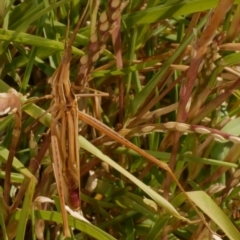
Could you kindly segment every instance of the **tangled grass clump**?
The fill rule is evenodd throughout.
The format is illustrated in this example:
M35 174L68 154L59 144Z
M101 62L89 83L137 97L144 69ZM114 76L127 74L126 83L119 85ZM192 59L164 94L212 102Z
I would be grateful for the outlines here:
M1 1L0 6L0 129L1 136L0 149L0 226L0 239L63 239L61 201L52 163L51 134L50 128L54 115L57 120L63 116L50 107L54 97L49 80L60 65L67 38L71 38L78 21L83 19L73 44L70 71L71 91L78 100L79 124L73 131L77 135L79 143L80 170L76 166L80 187L81 211L74 211L66 204L68 225L72 239L206 239L218 236L222 239L240 239L239 228L239 178L240 136L239 100L240 96L239 53L239 1L222 0L150 1L124 1L118 0L86 1ZM68 143L58 151L66 152L71 147ZM57 123L59 128L66 125Z

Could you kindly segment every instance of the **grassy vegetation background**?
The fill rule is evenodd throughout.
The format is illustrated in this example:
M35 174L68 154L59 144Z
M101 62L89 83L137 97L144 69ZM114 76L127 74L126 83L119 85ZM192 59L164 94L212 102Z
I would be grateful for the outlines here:
M99 22L100 14L106 11L108 16L113 16L112 6L126 2L115 0L90 1L86 15L74 43L70 73L71 82L76 93L86 93L90 91L86 86L109 94L109 97L95 98L82 97L79 101L79 110L86 112L162 162L169 164L188 196L187 200L165 171L130 149L107 137L101 132L80 121L79 137L81 166L81 206L84 217L70 210L68 220L71 229L72 239L200 239L240 239L239 228L239 169L240 143L239 92L240 80L239 66L240 58L239 29L240 1L195 0L177 1L152 0L146 1L130 0L119 16L110 23L110 33L97 47L102 49L102 53L96 61L89 40L93 33L101 34ZM63 239L61 227L61 214L54 175L52 171L48 148L50 143L46 136L51 122L50 112L38 118L49 109L51 98L45 98L52 92L48 81L61 61L67 29L69 10L70 36L89 1L73 0L52 1L48 0L28 0L24 1L4 0L0 3L0 92L7 93L11 87L19 93L22 115L20 123L21 131L12 166L9 205L4 200L3 189L6 174L6 164L9 152L13 146L12 136L16 121L13 114L7 114L6 108L1 110L0 178L0 233L1 239ZM87 68L87 81L83 87L82 78L78 76L80 58L86 54L92 61L92 65ZM189 203L190 198L206 218L206 222L202 222L196 212ZM0 95L0 104L3 108L4 95ZM14 203L20 198L19 203L13 209Z

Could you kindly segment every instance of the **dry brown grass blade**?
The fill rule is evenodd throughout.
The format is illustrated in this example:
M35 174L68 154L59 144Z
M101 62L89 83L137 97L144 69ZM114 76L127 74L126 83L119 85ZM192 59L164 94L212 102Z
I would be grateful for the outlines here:
M49 147L50 143L50 133L49 133L44 140L40 150L36 158L32 159L29 165L29 171L34 175L36 174L38 170L44 156L46 152ZM28 186L29 180L27 177L25 177L18 192L10 209L10 212L14 212L20 203L26 191ZM35 197L36 195L36 190L35 192Z
M156 165L167 172L178 186L180 190L191 205L192 207L197 213L199 217L207 228L208 228L210 232L211 230L208 225L203 216L198 210L197 208L192 201L191 201L181 185L172 171L167 164L161 162L157 159L143 150L139 148L135 145L105 125L101 122L87 114L83 112L78 112L78 115L80 119L103 133L112 139L125 146L135 151L147 159L152 163Z
M182 83L181 92L181 99L179 104L179 108L177 121L179 122L183 122L186 120L187 116L187 110L186 108L188 100L189 102L189 97L192 91L198 72L199 66L206 51L208 46L212 41L216 33L216 31L219 25L223 19L224 19L225 15L232 5L233 4L233 0L221 0L212 15L207 26L204 31L203 31L199 40L197 44L198 44L198 48L196 50L196 55L192 61L191 61L187 74L187 81Z
M1 105L0 108L0 116L2 116L8 114L13 114L14 120L14 128L12 133L12 137L9 150L9 154L6 165L6 170L5 168L6 175L4 183L4 198L7 205L9 205L10 195L10 187L11 183L10 181L10 177L12 166L13 158L15 154L21 130L21 103L20 101L18 92L13 89L10 89L8 93L1 93L0 96Z
M194 84L196 80L200 65L206 52L208 47L216 34L216 31L222 20L224 19L225 15L232 5L234 0L220 0L218 5L211 16L210 16L208 24L205 29L204 29L198 42L197 41L196 55L191 62L187 74L186 81L183 81L180 91L180 98L177 117L177 122L183 123L187 120L188 116L188 112L190 107L191 101L191 96ZM181 135L179 132L175 132L173 142L173 146L171 155L169 165L172 171L174 170L176 162L176 158L178 150L179 144L179 139ZM171 177L168 173L165 183L164 194L166 198L169 194L171 182Z
M121 69L123 67L122 50L121 33L120 28L121 18L121 14L120 14L113 24L115 27L112 32L112 40L115 54L116 58L116 67L117 69ZM124 90L123 85L122 76L119 76L118 78L119 92L119 121L122 126L123 124L123 119L124 101ZM113 10L114 12L114 9L111 9L111 5L109 3L109 10L111 11ZM119 5L121 4L119 0Z

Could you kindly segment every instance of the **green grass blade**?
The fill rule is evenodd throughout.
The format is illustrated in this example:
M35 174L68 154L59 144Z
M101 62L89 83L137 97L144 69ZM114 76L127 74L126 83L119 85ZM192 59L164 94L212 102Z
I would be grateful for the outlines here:
M194 35L192 32L179 46L177 49L167 61L165 61L162 67L152 78L147 84L143 90L137 94L127 110L127 114L126 112L127 118L136 114L139 108L140 108L147 98L147 97L153 90L159 82L160 80L168 70L170 66L185 49L189 43L190 43L194 36ZM201 21L196 28L199 30L203 27L206 21L206 17L201 20Z
M16 31L1 29L0 30L0 40L5 41L13 41L19 43L28 44L32 46L48 48L49 49L54 49L58 51L62 51L64 48L64 43L57 41L49 39L44 38L39 36L32 35L25 33L21 32L17 33ZM72 49L73 54L75 54L81 56L84 54L83 51L80 50L74 47Z
M240 239L240 234L239 232L230 220L226 215L220 208L211 198L208 194L202 191L196 191L194 192L187 192L187 193L189 197L206 215L213 220L226 235L229 239L233 240Z
M102 160L106 162L122 174L128 178L139 187L153 199L153 200L167 211L177 218L181 219L184 221L188 221L188 220L181 216L173 206L165 199L143 183L119 165L114 161L107 156L105 155L98 149L84 138L80 135L79 140L80 146L86 150L90 152Z
M141 11L139 11L123 15L123 19L128 28L132 28L135 25L150 24L158 21L165 18L174 18L178 17L182 15L186 15L194 13L208 10L216 7L219 2L219 0L190 0L180 1L177 0L173 1L164 1L164 3L152 8L147 8ZM234 3L236 4L240 3L240 0L235 0Z
M34 179L30 179L26 194L24 200L18 225L16 235L16 240L20 240L24 239L25 232L29 215L31 209L33 194L34 194L34 190L36 182Z
M14 157L13 162L13 168L24 175L25 176L29 178L30 179L32 178L36 180L35 176L33 175L32 174L16 157ZM0 160L4 161L5 163L7 160L9 152L6 148L1 145L0 146Z
M85 221L74 218L75 217L68 216L68 222L70 226L83 232L97 239L102 240L116 240L116 239L92 224ZM53 211L35 210L34 212L36 220L37 219L42 219L48 221L53 221L57 223L62 223L62 217L61 213L58 213ZM21 215L22 210L19 210L14 213L13 217L15 220L19 220Z

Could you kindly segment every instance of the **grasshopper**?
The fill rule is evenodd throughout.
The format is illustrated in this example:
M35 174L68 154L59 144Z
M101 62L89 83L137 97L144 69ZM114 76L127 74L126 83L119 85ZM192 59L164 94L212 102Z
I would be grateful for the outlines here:
M70 236L70 234L67 222L67 216L64 203L64 199L69 204L72 209L78 210L80 207L79 192L80 188L79 175L79 157L78 134L78 111L77 100L72 90L69 78L69 70L71 58L71 47L81 23L81 18L70 39L69 43L65 43L65 47L61 63L56 70L53 75L49 80L52 90L52 99L50 107L51 115L52 117L50 129L51 133L51 149L53 160L53 167L57 185L63 218L63 230L65 236Z
M67 200L71 206L75 209L79 207L79 203L76 198L76 192L79 188L78 178L79 160L78 146L77 139L78 130L77 109L77 101L75 96L72 91L69 79L69 68L71 56L71 48L69 44L65 49L62 61L58 68L50 79L50 81L52 88L52 93L53 99L50 106L52 118L51 125L51 137L53 158L60 158L61 166L62 170L63 178L68 188L69 198L65 200ZM58 149L60 151L55 151Z

